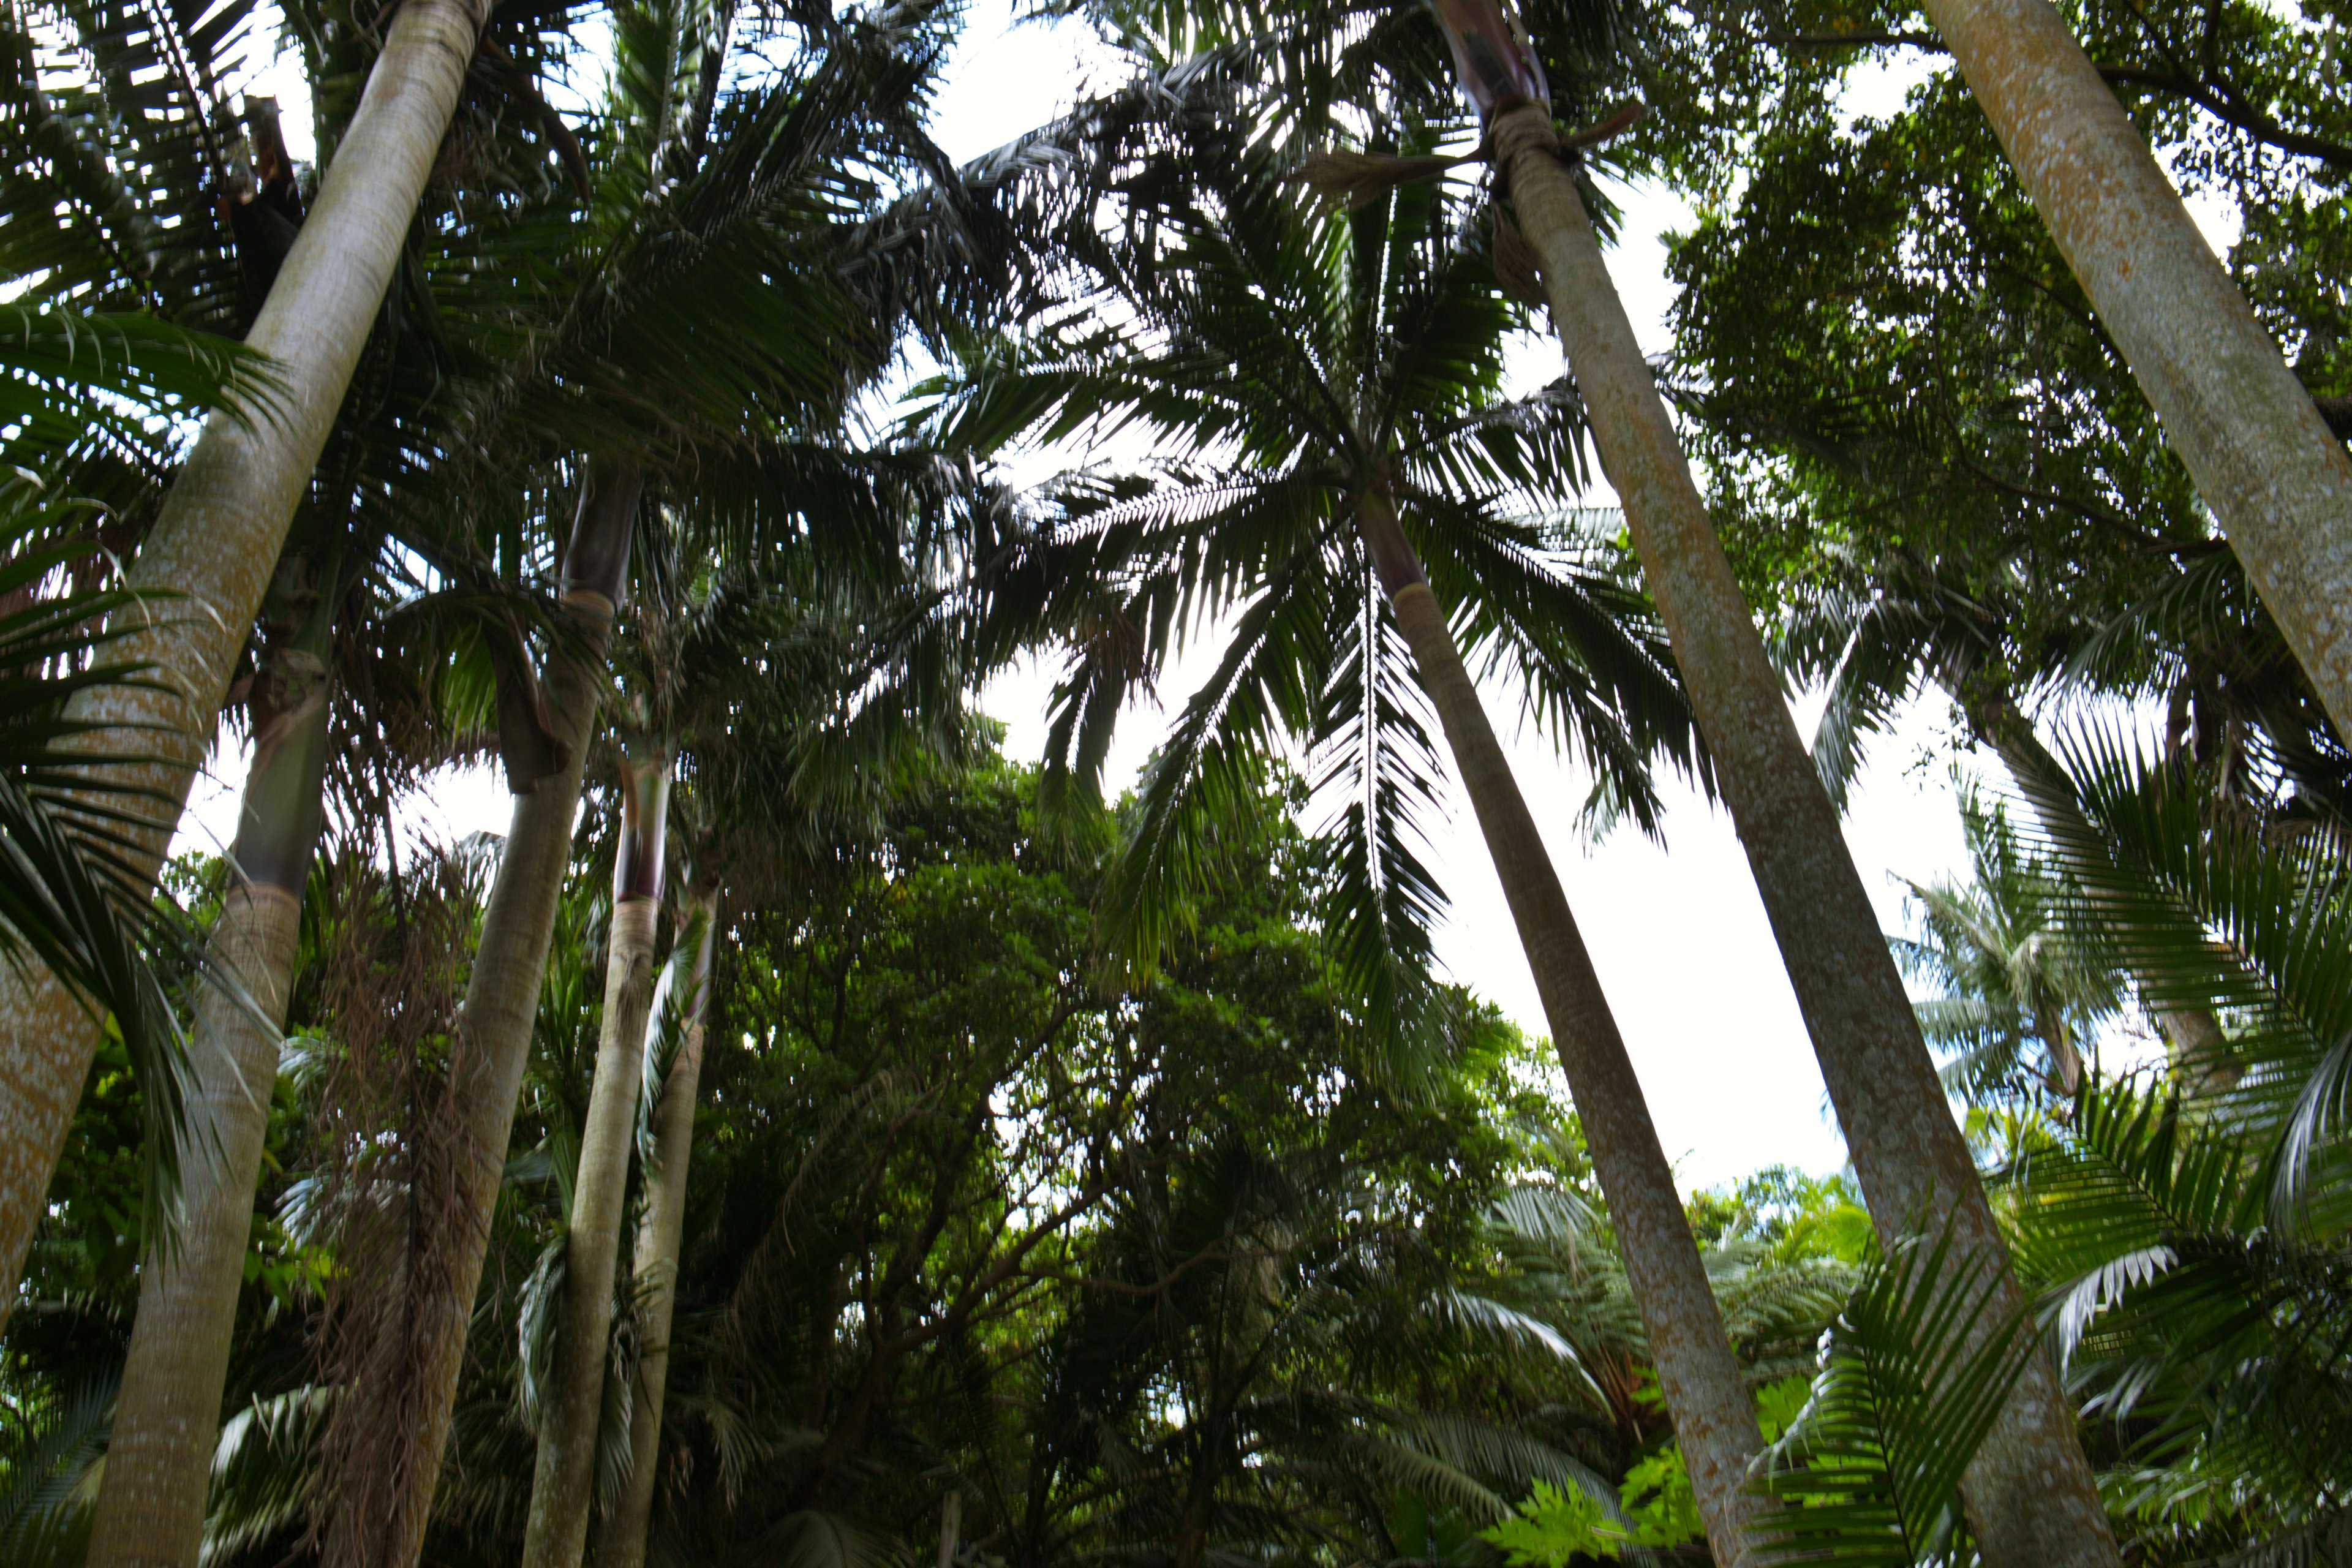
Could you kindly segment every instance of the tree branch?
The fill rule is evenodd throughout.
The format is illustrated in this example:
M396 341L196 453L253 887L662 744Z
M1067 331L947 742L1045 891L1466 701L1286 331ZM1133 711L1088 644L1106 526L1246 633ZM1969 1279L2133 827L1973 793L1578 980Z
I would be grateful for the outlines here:
M1785 47L1909 47L1937 53L1948 53L1948 47L1933 33L1874 30L1852 32L1763 34L1759 40L1768 45Z
M2352 145L2287 129L2269 114L2247 102L2234 87L2218 76L2195 79L2177 71L2162 72L2127 66L2100 65L2096 68L2110 85L2130 86L2175 94L2199 105L2216 118L2282 151L2320 161L2338 169L2352 170Z

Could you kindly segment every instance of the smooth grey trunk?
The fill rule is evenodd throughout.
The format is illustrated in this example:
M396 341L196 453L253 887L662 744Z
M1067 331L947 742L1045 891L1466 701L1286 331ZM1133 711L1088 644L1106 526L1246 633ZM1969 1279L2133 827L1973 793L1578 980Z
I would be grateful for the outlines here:
M87 1558L89 1568L195 1568L201 1546L210 1472L253 1214L253 1196L279 1058L280 1033L298 947L300 894L265 883L233 887L209 938L211 958L238 980L270 1024L212 986L199 996L191 1043L198 1119L183 1142L183 1210L174 1252L144 1260L138 1311L121 1385Z
M252 411L249 425L216 412L182 468L128 577L131 588L185 596L116 647L116 658L150 666L162 690L107 688L76 697L69 718L125 727L92 737L92 745L140 759L104 767L108 781L152 792L138 845L142 873L151 880L159 870L194 773L213 736L231 674L275 567L292 514L322 450L451 116L486 9L479 0L408 0L398 7L352 120L247 341L272 359L284 387L269 407ZM0 968L0 1278L17 1279L100 1032L80 996L37 965L21 973Z
M565 606L579 620L583 647L551 662L543 693L556 766L517 796L469 976L452 1063L455 1104L465 1118L453 1131L456 1212L422 1242L437 1255L415 1271L422 1283L409 1305L417 1387L394 1392L416 1411L405 1458L393 1472L347 1478L328 1531L327 1561L351 1568L413 1568L421 1556L446 1442L471 1321L570 852L584 758L604 679L602 657L626 573L626 545L643 479L636 469L597 466L583 487L567 570Z
M643 1210L634 1252L635 1271L644 1289L643 1340L632 1391L631 1463L621 1496L601 1523L595 1558L597 1568L641 1568L646 1556L666 1398L668 1340L675 1311L693 1131L709 1008L717 921L715 891L688 894L683 927L694 943L679 1047L657 1090L653 1121L654 1152L645 1169Z
M2117 346L2343 737L2352 740L2352 459L2211 250L2136 128L2048 0L1926 0L1927 9L2052 236Z
M1454 637L1381 490L1367 489L1355 500L1357 521L1448 741L1518 931L1605 1197L1664 1394L1694 1487L1714 1561L1727 1566L1748 1562L1745 1526L1768 1505L1743 1489L1748 1463L1763 1447L1755 1411L1633 1068L1547 849L1460 657Z
M1506 172L1521 230L1538 257L1554 319L1582 397L1603 468L1616 489L1778 942L1877 1229L1890 1242L1917 1225L1934 1233L1948 1223L1957 1258L1990 1271L1997 1286L1988 1322L2023 1305L1976 1170L1826 794L1807 753L1604 263L1546 105L1524 101L1496 115L1491 127L1496 165ZM2069 1405L2046 1357L2036 1352L1968 1474L1969 1513L1987 1562L1996 1568L2114 1568L2121 1561Z
M607 942L607 971L597 1056L567 1226L565 1281L554 1350L550 1405L541 1424L522 1558L524 1568L577 1568L585 1548L593 1493L594 1465L608 1366L614 1285L631 1152L634 1147L648 1017L654 987L656 929L660 907L669 780L669 755L660 750L649 756L626 755L621 768L624 810L614 869L614 892Z
M256 689L271 694L267 718L260 710L232 861L235 882L209 940L210 956L268 1014L266 1021L210 986L199 996L190 1053L199 1089L195 1119L181 1144L181 1213L176 1247L150 1250L142 1264L140 1299L118 1397L87 1559L89 1568L196 1568L256 1191L297 952L303 885L316 850L327 756L330 678L316 651L333 616L331 604L313 611L315 635L273 657Z

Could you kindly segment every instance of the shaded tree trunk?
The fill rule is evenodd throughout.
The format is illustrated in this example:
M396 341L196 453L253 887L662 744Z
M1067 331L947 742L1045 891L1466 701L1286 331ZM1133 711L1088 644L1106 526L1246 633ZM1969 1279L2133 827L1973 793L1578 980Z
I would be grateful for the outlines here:
M2047 227L2133 373L2343 737L2352 740L2352 459L2204 239L2138 132L2048 0L1927 0L1927 7Z
M1997 1283L1987 1328L2023 1304L1979 1180L1823 786L1811 764L1608 272L1545 103L1522 101L1492 120L1496 160L1506 172L1521 228L1539 258L1554 319L1584 402L1604 470L1616 489L1760 892L1877 1228L1889 1242L1918 1225L1937 1231L1948 1223L1958 1258L1989 1269ZM2036 1352L1969 1472L1969 1516L1988 1562L1997 1568L2113 1568L2120 1560L2070 1407L2047 1357Z
M595 1558L597 1568L642 1568L646 1552L664 1411L670 1331L676 1306L677 1269L682 1246L688 1167L709 998L717 922L716 890L705 889L688 894L682 939L694 942L682 1034L676 1057L660 1085L653 1121L655 1152L645 1172L643 1214L634 1252L634 1268L645 1289L644 1341L634 1383L629 1432L632 1459L622 1496L602 1523Z
M1368 489L1355 498L1357 521L1444 728L1521 938L1612 1219L1664 1393L1691 1478L1715 1562L1727 1565L1746 1563L1745 1524L1767 1504L1741 1489L1748 1460L1763 1447L1755 1412L1638 1080L1549 857L1459 655L1458 647L1384 493Z
M622 762L623 821L615 855L614 899L607 942L607 971L597 1056L567 1228L564 1289L553 1354L551 1399L541 1430L523 1552L524 1568L577 1568L586 1543L607 1366L619 1235L637 1116L648 1014L654 987L656 929L661 900L670 771L669 752L659 747L629 748Z
M176 1247L150 1249L142 1264L140 1300L117 1401L87 1561L94 1568L195 1568L265 1138L297 951L302 895L320 835L331 681L322 658L334 613L331 593L315 607L301 640L272 657L256 685L254 752L241 802L229 893L210 938L210 955L267 1013L266 1020L209 986L198 999L191 1054L200 1092L194 1121L181 1144L182 1210Z
M173 483L152 531L128 575L132 589L177 591L190 601L160 616L151 609L114 655L152 668L159 689L112 687L76 697L69 718L122 727L91 737L94 747L136 759L104 766L107 781L152 792L134 810L146 820L137 832L139 871L152 882L164 854L301 493L322 450L450 118L486 8L480 0L409 0L398 8L347 133L335 150L316 201L282 266L247 342L274 359L284 391L243 424L227 413L215 413ZM0 1272L18 1278L100 1033L81 998L37 966L0 972Z
M551 661L544 694L546 773L511 778L517 797L467 988L452 1063L452 1102L463 1119L449 1130L455 1209L424 1228L408 1311L409 1345L400 1385L356 1392L352 1420L394 1420L408 1438L399 1464L341 1479L327 1531L327 1561L340 1568L411 1568L420 1558L447 1438L467 1342L570 852L584 756L603 685L602 654L626 577L628 544L643 479L634 468L598 462L587 476L567 556L565 605L579 620L585 647ZM501 738L511 757L531 750Z

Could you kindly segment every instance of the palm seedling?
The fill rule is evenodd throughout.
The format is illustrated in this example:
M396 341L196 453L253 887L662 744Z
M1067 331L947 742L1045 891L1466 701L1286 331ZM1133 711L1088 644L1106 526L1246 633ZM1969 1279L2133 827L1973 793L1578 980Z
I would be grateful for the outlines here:
M1742 1466L1761 1442L1643 1099L1546 851L1472 686L1437 592L1457 602L1456 624L1524 677L1535 705L1596 767L1596 795L1651 825L1646 758L1661 750L1697 762L1681 697L1640 604L1601 565L1501 515L1506 497L1543 498L1578 480L1579 405L1564 384L1516 403L1494 403L1501 340L1512 319L1465 211L1432 186L1411 187L1341 217L1306 212L1267 153L1223 124L1238 114L1180 116L1170 153L1131 182L1148 194L1126 217L1128 241L1093 264L1127 324L1024 344L975 368L943 421L951 439L997 440L1016 430L1144 426L1177 456L1226 471L1205 480L1179 466L1159 491L1130 501L1111 488L1071 531L1127 563L1132 585L1100 617L1164 638L1171 623L1231 614L1234 629L1217 667L1146 776L1130 850L1112 892L1111 923L1141 955L1161 940L1163 910L1214 860L1217 821L1258 758L1286 731L1326 762L1320 782L1348 797L1333 843L1335 942L1379 1018L1409 1030L1436 891L1407 846L1412 804L1429 797L1436 758L1416 712L1407 652L1460 768L1518 926L1601 1174L1717 1540L1736 1552ZM1055 743L1090 774L1136 658L1133 638L1097 637L1064 688Z

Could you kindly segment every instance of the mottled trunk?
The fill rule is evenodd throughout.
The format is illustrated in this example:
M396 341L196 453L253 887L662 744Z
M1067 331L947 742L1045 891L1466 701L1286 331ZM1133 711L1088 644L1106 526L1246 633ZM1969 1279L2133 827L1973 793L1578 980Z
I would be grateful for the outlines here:
M323 447L450 117L486 7L477 0L411 0L398 8L353 118L247 342L274 359L285 390L247 423L215 413L177 477L128 580L134 590L178 592L186 600L134 611L143 624L113 649L116 658L152 665L160 689L110 688L77 696L69 718L122 727L90 738L93 747L142 759L103 768L108 782L153 792L133 808L148 820L137 836L142 874L155 876L217 718L235 664L275 567L291 515ZM100 1034L80 997L39 967L0 972L0 1279L17 1279Z
M614 900L607 941L607 975L590 1104L583 1131L567 1231L564 1289L553 1354L550 1404L541 1429L523 1552L524 1568L578 1568L585 1547L593 1492L594 1464L606 1378L618 1244L642 1079L646 1026L654 986L656 927L661 901L670 759L666 748L625 754L622 764L623 819L615 857Z
M623 1493L600 1527L596 1568L642 1568L647 1547L666 1394L669 1334L675 1310L678 1261L682 1247L688 1166L707 1019L717 921L715 892L706 891L688 898L684 931L694 945L680 1040L675 1058L658 1088L653 1123L654 1154L645 1172L643 1212L634 1253L635 1272L645 1290L645 1316L629 1432L632 1459Z
M1506 172L1521 228L1540 259L1552 312L1582 397L1604 470L1617 491L1769 916L1876 1226L1890 1241L1916 1224L1939 1230L1948 1220L1958 1258L1990 1270L1997 1283L1987 1324L2022 1305L2000 1233L1828 796L1809 758L1608 272L1546 107L1528 102L1496 114L1492 128L1496 162ZM2110 1567L2120 1561L2070 1406L2045 1356L2035 1354L1969 1473L1969 1517L1994 1568Z
M1639 1083L1551 860L1461 658L1452 634L1384 494L1369 489L1355 499L1358 523L1444 729L1518 931L1601 1183L1716 1561L1727 1566L1746 1561L1744 1525L1765 1504L1741 1489L1747 1463L1763 1446L1755 1413Z
M2215 256L2141 137L2048 0L1927 0L1927 7L2054 240L2163 423L2168 441L2180 456L2341 734L2352 740L2352 459Z
M1972 724L1991 746L2049 832L2081 841L2095 841L2098 837L2082 812L2070 777L2034 731L2029 720L2004 693L1970 694L1964 699ZM2232 1059L2226 1037L2210 1007L2189 1005L2164 1006L2144 987L2142 993L2167 1038L2175 1072L2195 1093L2218 1094L2235 1087L2242 1070Z
M415 1271L425 1286L409 1304L416 1379L413 1437L396 1473L348 1478L329 1531L328 1561L373 1568L410 1568L419 1561L439 1473L511 1128L523 1079L551 933L569 859L584 757L604 680L602 654L626 574L627 546L642 481L637 470L599 464L585 483L569 552L563 604L577 619L586 646L551 662L544 692L554 771L534 780L514 779L518 794L467 984L451 1070L457 1076L451 1100L465 1118L453 1133L457 1212L421 1243L438 1256Z
M330 679L320 654L333 611L322 603L302 644L278 652L256 685L256 734L232 859L237 876L209 940L210 956L267 1014L266 1021L210 986L199 997L190 1055L200 1092L180 1152L183 1180L177 1247L150 1251L142 1265L140 1298L118 1399L87 1560L91 1568L196 1568L208 1484L287 1005L297 952L301 896L318 840L327 752Z

